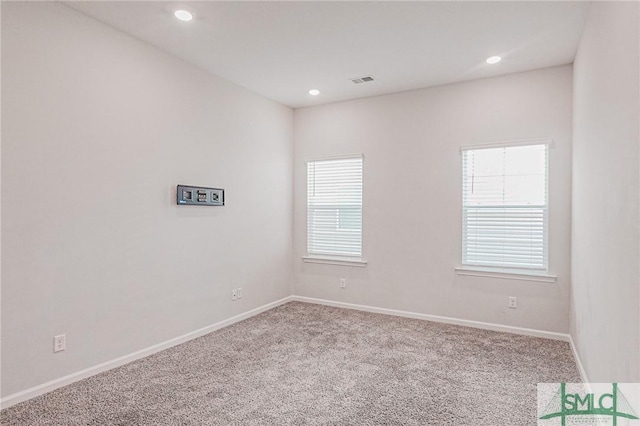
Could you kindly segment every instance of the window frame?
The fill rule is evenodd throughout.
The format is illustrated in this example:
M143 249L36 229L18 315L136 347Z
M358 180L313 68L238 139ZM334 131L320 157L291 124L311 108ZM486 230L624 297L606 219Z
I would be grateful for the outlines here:
M345 266L365 267L368 263L364 258L364 165L364 154L351 154L349 155L329 156L312 158L305 161L305 213L306 227L305 254L302 260L307 263L318 263ZM309 201L309 164L314 163L345 160L356 160L360 160L361 174L360 188L361 192L360 206L360 254L356 255L333 253L323 253L310 251L309 242L310 244Z
M554 141L548 137L544 139L532 139L508 141L464 146L460 148L461 160L461 226L461 251L460 260L462 266L454 268L457 274L464 275L472 275L485 277L506 278L548 282L555 282L557 277L549 273L550 258L549 253L549 226L551 209L550 194L550 159ZM543 223L543 266L539 268L519 267L501 264L487 265L482 265L465 262L465 233L466 225L464 184L465 186L464 163L465 151L499 148L509 148L533 145L546 145L545 154L545 199Z

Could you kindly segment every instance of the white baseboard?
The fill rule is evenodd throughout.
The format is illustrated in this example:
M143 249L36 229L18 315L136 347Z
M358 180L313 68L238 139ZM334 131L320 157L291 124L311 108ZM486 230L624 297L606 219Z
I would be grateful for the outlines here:
M569 342L583 382L588 383L587 377L579 356L570 335L561 333L489 323L391 309L299 296L289 296L241 314L138 351L30 388L0 399L0 410L94 375L129 363L220 329L292 301L296 301L364 311L463 326L557 340Z
M571 335L569 335L569 341L572 352L578 368L581 379L583 383L590 383L589 381L585 370L575 344Z
M216 323L149 347L115 359L88 368L10 395L0 400L0 409L3 409L78 381L97 374L123 365L202 336L281 305L293 300L292 295L284 298Z
M435 322L450 324L495 331L538 337L568 342L570 337L568 334L505 325L490 323L426 314L377 307L365 305L361 305L307 297L293 295L292 300L297 301L350 309L382 314L411 318Z

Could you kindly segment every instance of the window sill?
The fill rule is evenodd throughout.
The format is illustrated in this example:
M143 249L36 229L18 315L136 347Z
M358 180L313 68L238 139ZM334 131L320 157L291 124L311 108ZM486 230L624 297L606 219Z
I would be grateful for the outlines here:
M308 255L303 257L303 262L307 263L326 264L342 266L359 267L367 267L367 261L359 258L347 258L327 256Z
M532 281L553 283L557 281L557 276L544 272L502 269L486 268L480 267L464 266L462 267L456 267L455 270L458 275L463 275L507 279Z

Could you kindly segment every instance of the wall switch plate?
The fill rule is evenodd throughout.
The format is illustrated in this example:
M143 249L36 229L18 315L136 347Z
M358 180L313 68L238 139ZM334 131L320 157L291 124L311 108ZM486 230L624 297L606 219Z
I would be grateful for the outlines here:
M67 335L64 334L60 335L54 336L54 352L58 352L66 350L66 336Z
M237 291L237 298L240 299L244 296L243 295L242 288L238 288Z
M517 307L517 298L515 297L509 297L509 302L508 307L512 309L516 309Z
M183 185L178 185L176 190L177 198L177 205L192 205L215 206L224 206L224 189L216 188L191 186Z
M341 277L339 282L340 288L345 289L346 287L346 279Z
M238 290L234 289L232 291L232 301L235 301L237 298L237 291Z

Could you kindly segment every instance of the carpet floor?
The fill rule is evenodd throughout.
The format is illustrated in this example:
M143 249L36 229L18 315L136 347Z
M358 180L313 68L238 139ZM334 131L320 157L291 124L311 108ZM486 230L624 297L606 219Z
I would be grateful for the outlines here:
M580 378L568 344L563 342L297 302L292 302L202 337L21 403L0 412L1 425L421 425L488 425L536 425L536 384L540 382L579 382Z

